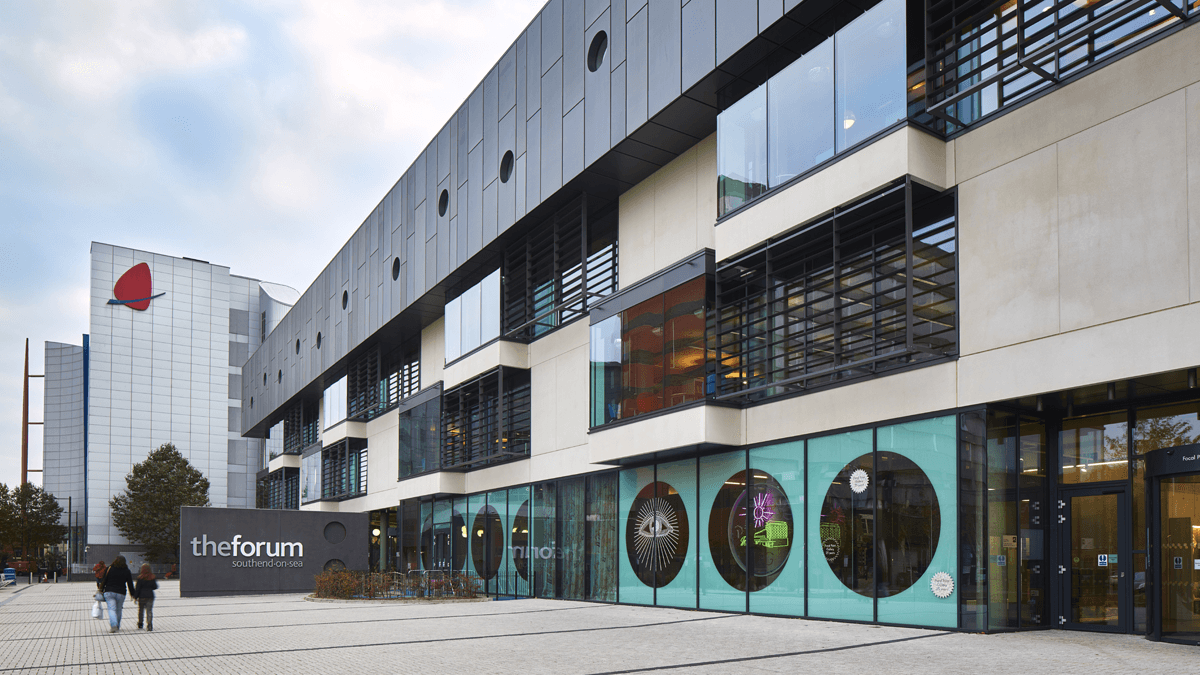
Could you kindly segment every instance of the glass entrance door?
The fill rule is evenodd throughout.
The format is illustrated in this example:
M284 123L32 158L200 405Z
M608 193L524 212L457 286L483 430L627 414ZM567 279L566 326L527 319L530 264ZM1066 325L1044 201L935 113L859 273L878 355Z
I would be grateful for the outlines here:
M1200 475L1162 477L1159 487L1160 510L1159 537L1159 556L1161 572L1161 634L1164 638L1200 642Z
M434 532L433 551L434 549L433 562L433 568L436 570L449 571L452 569L452 544L451 531L449 525L440 525L435 527Z
M1124 492L1088 492L1064 493L1066 534L1064 538L1065 560L1062 571L1067 578L1064 588L1068 595L1064 603L1065 613L1059 624L1069 628L1122 632L1127 630L1125 604L1127 591L1129 562L1122 553L1125 525L1126 497Z

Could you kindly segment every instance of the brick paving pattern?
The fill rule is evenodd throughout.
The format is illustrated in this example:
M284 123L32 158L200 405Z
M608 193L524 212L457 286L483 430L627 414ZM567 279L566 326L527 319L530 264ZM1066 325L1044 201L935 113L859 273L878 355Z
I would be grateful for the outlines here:
M177 581L165 581L157 597L154 633L136 630L136 604L127 601L120 633L109 635L107 619L91 619L91 583L23 585L0 591L0 673L230 673L543 673L847 673L980 673L1047 673L1062 674L1200 672L1200 648L1149 642L1138 636L1053 631L984 635L667 609L544 600L433 604L309 602L299 595L179 598Z

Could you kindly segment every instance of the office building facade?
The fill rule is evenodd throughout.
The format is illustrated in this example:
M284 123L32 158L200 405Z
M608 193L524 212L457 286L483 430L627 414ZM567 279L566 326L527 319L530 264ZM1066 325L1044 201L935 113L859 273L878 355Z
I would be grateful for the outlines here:
M242 432L257 439L282 422L283 451L259 477L274 507L372 513L373 567L472 574L492 593L987 631L1060 627L1200 640L1200 465L1189 464L1200 442L1200 340L1200 3L1129 1L876 2L553 0L544 7L242 368Z
M46 343L45 453L44 484L66 510L70 496L71 512L62 518L73 527L71 563L88 568L98 560L110 561L118 553L137 559L141 548L126 541L113 524L109 501L126 489L126 475L153 450L170 442L210 481L209 498L214 507L254 507L257 473L265 464L270 441L241 438L241 366L295 300L296 292L288 287L230 274L228 267L94 242L91 247L90 329L81 346Z

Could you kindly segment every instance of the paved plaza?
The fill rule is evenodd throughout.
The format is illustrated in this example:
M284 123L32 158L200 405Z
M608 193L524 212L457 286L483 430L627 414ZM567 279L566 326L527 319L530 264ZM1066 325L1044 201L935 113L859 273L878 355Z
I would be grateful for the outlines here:
M90 619L90 583L44 584L0 590L0 673L446 673L762 673L997 673L1148 673L1200 671L1200 648L1152 643L1136 636L1053 631L984 636L963 633L562 601L533 600L414 604L375 602L311 602L299 595L179 598L177 581L161 583L153 634L136 630L136 606L128 602L120 633L109 635L107 621Z

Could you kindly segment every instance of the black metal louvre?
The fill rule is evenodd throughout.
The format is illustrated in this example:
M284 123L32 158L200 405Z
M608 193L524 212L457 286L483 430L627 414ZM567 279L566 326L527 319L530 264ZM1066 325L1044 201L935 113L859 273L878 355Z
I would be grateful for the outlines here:
M347 499L366 494L367 490L367 450L366 441L359 439L345 439L321 450L322 468L321 499Z
M303 403L297 403L286 411L284 416L283 447L283 454L298 454L305 448L317 441L319 429L319 416L314 405L307 405Z
M554 328L586 315L590 300L614 292L617 288L617 242L615 202L609 205L606 211L589 219L587 194L583 194L533 228L521 239L506 247L504 253L502 295L502 336L511 339L529 341Z
M363 354L358 358L349 363L347 370L347 419L354 419L359 418L370 411L379 407L380 403L380 393L381 369L379 348L375 347Z
M530 453L530 434L531 424L529 371L500 366L443 394L441 434L442 444L440 461L442 470L468 470L528 457Z
M972 125L982 116L1078 73L1170 25L1200 17L1200 0L926 0L926 109L941 119L940 129L950 132ZM985 97L989 101L987 110L983 110Z
M802 391L957 353L954 193L938 194L904 179L861 201L835 210L831 215L772 241L759 249L718 265L715 317L716 398L755 400Z
M267 498L266 509L299 509L299 468L284 467L268 475L265 481L266 485Z
M349 365L347 375L347 419L358 421L369 421L396 407L401 400L416 393L420 387L420 361L419 348L412 350L397 349L386 357L381 357L379 349L374 348Z

